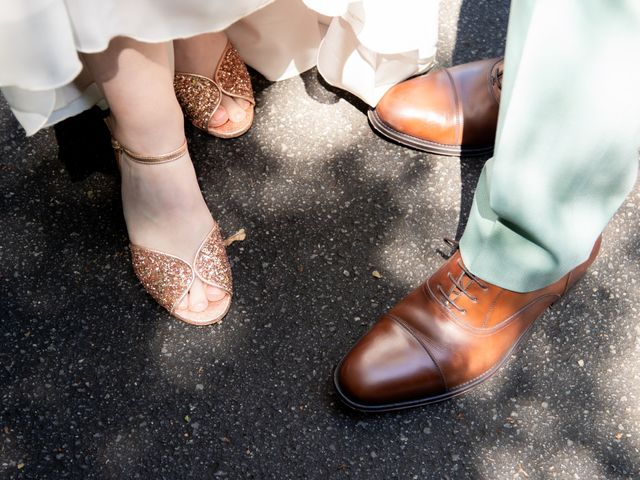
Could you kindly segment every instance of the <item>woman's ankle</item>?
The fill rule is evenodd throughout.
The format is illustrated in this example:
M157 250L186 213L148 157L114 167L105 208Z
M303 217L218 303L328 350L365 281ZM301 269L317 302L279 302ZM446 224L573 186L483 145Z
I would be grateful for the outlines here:
M111 133L123 146L137 153L144 155L160 155L174 150L181 146L185 139L183 115L179 107L170 111L160 111L136 112L128 115L124 111L116 115L112 112L110 123Z
M221 56L227 42L227 38L224 32L202 34L185 39L178 39L173 41L175 70L179 72L194 73L209 77L213 75L217 62L216 60Z

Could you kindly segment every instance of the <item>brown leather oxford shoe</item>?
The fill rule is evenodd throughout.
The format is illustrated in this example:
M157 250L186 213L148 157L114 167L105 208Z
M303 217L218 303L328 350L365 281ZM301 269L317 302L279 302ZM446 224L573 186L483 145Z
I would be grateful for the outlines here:
M513 292L488 283L473 275L464 265L459 252L455 253L440 269L381 318L356 344L335 369L334 382L340 397L348 406L365 411L386 411L408 408L442 401L463 393L489 379L506 361L538 317L551 305L563 296L584 274L597 255L600 245L599 238L588 260L571 271L556 282L542 289L526 293Z
M431 153L443 155L476 155L487 154L493 151L498 115L503 65L503 59L489 59L452 67L433 70L424 75L407 80L392 87L383 97L374 110L369 110L369 118L373 127L385 136L402 144Z

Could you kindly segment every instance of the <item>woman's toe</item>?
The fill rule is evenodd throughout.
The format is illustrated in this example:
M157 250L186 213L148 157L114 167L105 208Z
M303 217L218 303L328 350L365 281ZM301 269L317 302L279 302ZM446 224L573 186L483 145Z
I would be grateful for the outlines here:
M229 115L223 105L220 105L215 111L211 117L209 123L209 127L214 128L221 126L229 120Z
M238 105L235 100L230 97L223 95L222 100L222 104L227 112L230 120L234 122L240 122L245 118L246 114L245 110Z
M187 310L189 307L189 303L188 296L190 295L186 294L188 295L184 295L177 307L178 310Z
M234 100L239 107L245 111L251 106L251 102L248 101L248 100L240 98L235 98Z
M211 286L207 286L206 289L206 295L209 302L218 302L224 299L224 298L227 294L225 291L219 288Z
M195 281L191 287L189 294L189 310L196 312L202 312L207 309L208 305L207 297L204 285L199 281Z

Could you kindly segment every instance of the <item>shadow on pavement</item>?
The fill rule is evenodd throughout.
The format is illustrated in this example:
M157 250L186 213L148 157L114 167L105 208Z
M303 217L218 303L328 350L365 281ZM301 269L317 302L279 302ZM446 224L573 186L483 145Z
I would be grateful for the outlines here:
M50 130L28 139L12 134L3 140L10 158L2 167L0 206L3 234L0 246L0 310L4 312L0 340L0 472L10 478L336 478L566 478L576 472L587 478L632 476L638 473L636 387L621 386L616 362L636 349L636 337L619 333L632 331L636 315L626 297L619 297L605 253L575 290L541 319L515 359L498 376L464 397L416 410L371 416L343 408L330 383L333 366L377 318L439 266L441 238L462 232L482 161L431 156L386 142L372 132L359 106L337 101L338 92L325 92L313 70L299 79L274 84L254 75L258 104L255 126L243 138L222 142L187 126L189 145L206 201L226 234L245 227L248 239L228 247L235 283L234 305L227 319L218 327L194 328L173 320L144 292L131 270L112 154L99 117L64 122L56 130L60 151ZM454 63L501 53L500 31L506 31L506 2L463 2ZM636 237L615 248L634 253L623 264L630 277L638 274Z

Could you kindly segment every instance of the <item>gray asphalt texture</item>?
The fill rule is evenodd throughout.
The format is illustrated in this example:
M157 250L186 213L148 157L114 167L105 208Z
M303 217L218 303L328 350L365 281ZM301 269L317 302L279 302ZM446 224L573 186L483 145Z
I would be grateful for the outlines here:
M583 281L536 324L532 335L498 376L461 398L405 412L369 415L342 407L331 384L332 367L377 318L441 264L442 237L460 236L484 159L436 157L394 145L371 132L362 103L322 83L315 70L275 85L253 74L258 103L254 127L240 139L222 142L188 127L189 143L206 200L227 235L244 227L248 238L229 247L236 290L234 306L222 325L194 328L171 318L141 289L130 266L118 184L107 135L95 110L26 139L4 102L0 103L0 442L0 478L73 479L241 479L455 479L640 478L640 332L638 307L640 191L637 187L606 230L601 255ZM508 1L458 1L442 3L439 61L448 65L502 54L505 45Z

